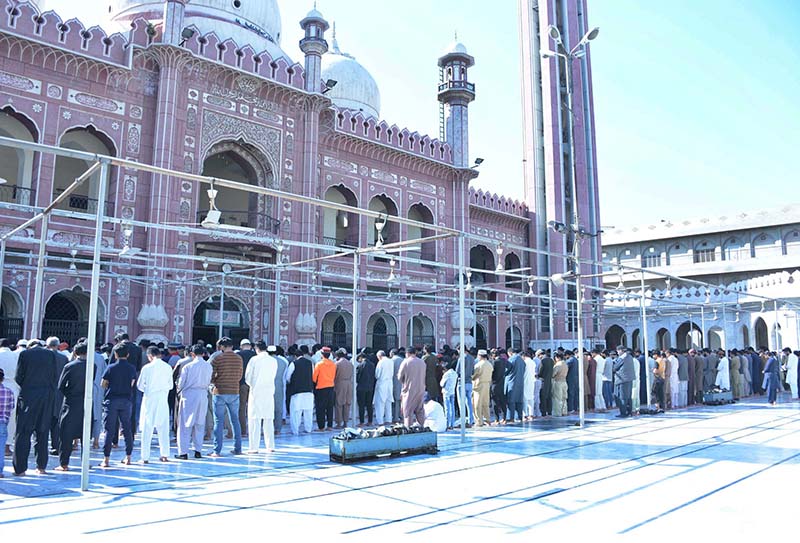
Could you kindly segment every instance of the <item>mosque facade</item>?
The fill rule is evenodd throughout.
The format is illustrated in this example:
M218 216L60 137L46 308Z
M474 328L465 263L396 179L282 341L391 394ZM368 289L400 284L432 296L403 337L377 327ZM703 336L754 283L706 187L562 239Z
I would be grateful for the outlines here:
M121 158L166 169L236 181L374 211L387 219L371 218L281 198L217 187L212 199L205 185L135 168L111 167L106 202L98 201L99 178L95 175L60 204L47 225L44 281L36 313L36 267L42 223L9 240L3 265L0 337L57 336L73 341L87 329L94 222L88 215L104 209L99 338L119 333L166 342L214 341L221 323L225 335L284 344L321 342L348 347L351 343L378 348L412 344L455 344L460 333L455 294L457 238L426 241L397 257L365 254L358 259L357 290L361 309L353 325L353 257L338 257L276 271L275 263L308 261L334 250L425 238L441 226L469 233L465 262L470 268L465 329L467 345L526 345L573 337L566 309L539 302L540 286L501 271L524 270L523 274L549 273L566 261L541 263L521 249L549 244L538 209L555 219L566 214L561 137L557 66L539 61L532 85L540 89L538 113L526 127L550 141L541 150L557 157L531 157L542 165L542 176L522 202L469 187L478 174L469 154L469 104L479 95L469 73L476 60L460 42L451 44L437 61L442 78L437 93L442 109L443 139L380 119L380 86L354 57L342 51L325 18L315 7L301 22L303 59L290 59L281 47L282 29L278 0L117 0L109 6L108 26L86 28L81 21L48 9L48 2L0 1L0 136ZM7 231L59 196L91 163L80 159L0 146L0 228ZM537 2L535 28L550 21L576 34L585 23L584 1ZM580 186L592 185L577 201L594 217L597 197L596 170L584 159L579 169ZM588 56L576 68L576 94L590 98ZM591 127L580 126L578 153L593 155ZM217 222L237 234L222 236L202 226L218 210ZM395 215L432 228L392 222ZM530 15L530 2L520 0L523 17ZM586 324L599 330L599 323L590 312ZM590 118L589 103L579 102Z

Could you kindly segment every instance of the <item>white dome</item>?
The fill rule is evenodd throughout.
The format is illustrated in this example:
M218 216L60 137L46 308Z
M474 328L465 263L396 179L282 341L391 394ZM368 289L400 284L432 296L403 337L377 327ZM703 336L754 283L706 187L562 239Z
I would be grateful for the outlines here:
M258 52L265 50L274 58L287 57L286 53L280 48L281 36L281 18L277 0L186 0L185 17L185 26L196 26L202 34L214 31L220 40L233 39L239 46L250 45ZM164 0L110 0L110 17L112 22L118 25L116 29L127 28L128 23L137 16L141 16L151 21L159 21L163 18Z
M443 55L454 54L468 54L465 46L461 42L454 41L447 47L443 54Z
M340 51L334 36L332 49L322 57L322 78L324 82L330 79L337 81L337 85L327 93L337 107L362 112L365 116L379 118L380 110L380 93L377 83L368 71L353 57Z

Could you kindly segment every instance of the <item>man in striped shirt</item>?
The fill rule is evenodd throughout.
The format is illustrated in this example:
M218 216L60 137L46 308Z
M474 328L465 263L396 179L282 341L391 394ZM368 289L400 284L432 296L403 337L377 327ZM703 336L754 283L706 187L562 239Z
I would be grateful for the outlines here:
M243 359L233 351L233 341L226 337L217 342L221 352L211 359L212 373L211 382L213 386L214 430L214 452L209 457L222 457L223 427L226 409L229 415L234 434L235 445L232 454L237 455L242 454L242 433L238 415L239 407L240 382L243 372Z
M4 477L3 473L5 460L4 452L8 436L8 424L15 406L15 399L14 394L11 390L3 384L5 377L4 371L0 367L0 478Z

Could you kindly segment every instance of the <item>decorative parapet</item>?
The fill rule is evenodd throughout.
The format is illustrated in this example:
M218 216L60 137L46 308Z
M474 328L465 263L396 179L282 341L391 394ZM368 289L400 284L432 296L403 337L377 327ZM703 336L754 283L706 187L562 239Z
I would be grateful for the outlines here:
M39 13L35 6L27 2L17 2L13 0L0 0L2 11L0 18L0 33L4 33L70 52L77 55L128 68L131 51L130 44L145 47L153 41L155 30L145 20L140 18L133 21L127 37L120 33L109 35L99 26L87 28L77 19L64 20L54 11Z
M337 132L354 135L360 138L372 141L401 151L448 164L453 164L452 151L450 145L417 132L411 132L406 128L401 129L394 125L390 125L385 121L380 121L372 117L365 116L361 113L343 109L339 109L334 106L335 114L335 128Z
M486 192L480 189L470 188L469 198L470 204L485 209L507 214L518 216L524 218L528 218L528 209L526 205L519 201L492 193Z
M305 84L305 74L303 66L298 63L290 64L286 58L273 59L267 51L257 52L249 45L240 46L232 39L222 39L213 32L201 35L195 26L189 26L195 34L184 43L184 48L190 51L197 57L211 61L298 89L303 91Z

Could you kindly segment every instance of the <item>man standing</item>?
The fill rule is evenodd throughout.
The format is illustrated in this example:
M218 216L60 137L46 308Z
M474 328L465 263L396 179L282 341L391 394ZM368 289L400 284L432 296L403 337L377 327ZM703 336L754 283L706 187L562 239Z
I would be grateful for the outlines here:
M468 411L469 420L468 421L467 427L471 427L474 423L474 411L472 401L471 401L473 385L471 377L474 372L475 359L471 353L465 350L464 359L464 375L468 376L464 379L465 389L466 406L459 405L459 408L463 417ZM460 374L461 369L461 365L459 360L457 363L457 372L460 378L464 377ZM456 348L459 353L461 348ZM457 393L457 398L461 398L460 397Z
M50 425L50 454L55 456L59 455L60 447L60 431L59 433L61 408L64 400L64 396L57 387L54 394L53 409ZM61 376L64 368L69 362L69 358L59 350L60 344L61 343L58 337L53 336L48 338L45 345L48 350L53 351L57 359L56 370L57 376Z
M311 419L314 406L314 397L312 392L314 387L313 376L313 365L308 356L309 352L307 345L300 345L298 357L288 365L285 377L287 385L286 393L290 398L290 425L293 435L298 436L301 419L306 433L311 433L313 424Z
M552 416L552 385L553 369L554 363L548 352L540 350L538 355L541 361L539 371L539 378L542 380L540 407L542 416Z
M347 357L347 351L341 347L336 353L337 360L335 364L336 368L334 383L335 402L334 419L337 428L343 428L347 425L351 411L353 394L353 376L354 368L352 363Z
M507 416L507 409L508 405L505 390L505 378L507 366L505 358L501 357L494 348L492 351L493 361L492 360L493 368L491 390L491 396L494 401L494 407L496 422L498 424L506 424Z
M14 439L14 452L13 463L15 475L24 475L27 470L31 439L31 434L35 435L35 444L37 473L44 474L47 466L48 458L47 444L53 408L54 394L58 379L57 370L57 360L54 352L42 348L38 340L31 340L28 348L20 353L15 379L20 388L16 409L17 415L17 424Z
M5 338L0 338L0 368L7 377L4 385L9 389L16 399L19 394L19 387L14 379L18 363L19 352L10 350L11 343ZM13 441L16 429L16 414L13 407L7 422L7 430ZM10 444L6 443L4 451L0 449L0 454L7 456L11 456L11 451Z
M566 380L568 389L567 394L567 406L569 414L573 414L577 413L579 401L578 389L579 385L578 380L579 375L578 366L578 361L574 351L567 350L565 353L565 360L568 371Z
M606 409L611 409L613 404L613 370L616 359L616 354L612 351L607 357L605 360L603 378L603 391L602 389Z
M555 355L555 360L553 368L553 390L552 401L553 405L552 412L553 416L558 417L567 415L567 377L568 369L564 360L564 354L558 351Z
M707 391L712 389L716 383L716 375L719 364L719 358L717 352L706 349L706 361L704 373L704 390Z
M430 344L426 344L423 348L424 355L422 359L426 366L426 391L432 400L441 403L439 381L436 374L438 361L433 348Z
M144 353L142 347L131 342L127 333L120 333L115 336L115 344L126 343L128 346L128 355L127 362L135 369L137 377L144 362ZM141 408L142 394L138 389L134 389L134 396L132 405L131 424L133 433L135 434ZM139 343L146 346L149 345L149 341L143 339Z
M595 381L595 409L601 412L605 412L607 408L603 394L603 378L606 362L604 357L603 357L598 349L595 349L591 351L596 364Z
M492 364L488 360L488 352L482 349L477 352L478 358L472 377L473 387L473 399L476 421L476 425L480 427L491 424L490 405L490 390L492 382L493 368Z
M103 375L101 386L105 391L103 407L103 425L105 430L104 455L104 460L100 467L110 467L110 459L113 437L118 434L121 425L126 449L126 457L122 463L130 466L134 442L131 423L133 403L132 402L134 387L136 380L136 370L128 361L130 343L124 341L116 344L113 350L114 362L107 367Z
M389 355L393 363L393 394L392 417L392 422L401 422L402 420L401 404L402 392L402 385L398 379L399 369L405 357L405 350L401 348L400 350L391 349Z
M5 377L5 371L0 367L0 478L4 477L3 472L5 464L5 454L2 454L7 442L8 434L8 423L15 407L15 396L11 389L4 385Z
M60 412L59 429L60 442L59 451L59 465L55 470L68 471L69 461L73 448L73 441L82 437L84 410L85 383L87 366L88 343L79 343L74 348L73 352L76 359L66 365L60 375L58 388L63 398Z
M312 379L315 385L315 400L318 431L333 430L333 426L334 386L336 367L335 363L330 359L331 355L331 348L326 346L321 349L322 356L321 360L315 365L312 376Z
M214 452L209 456L214 457L222 457L223 435L223 429L226 409L229 416L234 435L234 444L233 455L242 454L242 440L241 427L239 421L239 403L240 383L243 371L243 365L242 358L233 351L233 342L229 337L224 337L217 343L221 350L211 361L213 371L211 380L214 412Z
M402 386L402 413L405 426L410 427L415 422L423 426L425 419L423 401L425 390L426 368L425 363L416 356L417 352L415 347L411 346L406 351L406 358L400 366L398 373L398 379ZM464 413L462 409L462 417Z
M787 347L782 350L786 357L786 363L784 369L786 372L786 381L790 388L791 401L798 400L798 357L792 352L791 348Z
M620 411L618 418L623 418L630 417L632 413L632 383L635 377L633 357L628 353L626 347L620 346L617 348L618 356L613 365L614 379L615 399Z
M384 351L381 350L377 352L378 362L375 372L376 383L373 403L375 408L375 421L377 425L390 424L392 416L393 386L393 361L385 355ZM337 377L338 375L338 364L337 366Z
M366 419L370 426L373 422L373 402L375 386L375 367L366 355L361 355L356 366L356 390L358 406L359 420L359 426L363 426L365 421L365 411L367 415ZM431 398L435 398L434 394L430 394ZM426 387L428 375L426 372Z
M243 437L247 437L249 429L248 414L249 389L245 379L248 362L256 354L249 339L245 338L240 341L240 349L235 352L242 358L243 364L243 375L240 381L239 400L239 419Z
M178 379L177 388L179 396L177 449L178 453L175 458L183 460L188 460L189 442L194 441L194 458L200 458L205 430L205 422L207 415L208 391L213 371L210 363L205 360L206 348L199 344L191 348L191 361L183 365Z
M284 376L289 363L281 346L275 346L275 351L274 353L269 349L273 346L268 346L268 353L276 359L277 367L275 382L275 390L274 431L276 435L279 434L283 426L286 400L285 402L285 386Z
M525 366L525 371L523 391L523 420L528 421L532 421L534 417L534 399L536 388L536 379L535 364L532 357L532 353L525 351L522 356Z
M268 348L264 341L257 341L256 346L256 355L250 358L245 375L245 380L248 387L250 396L248 405L249 445L248 454L257 454L260 445L262 428L267 452L274 452L275 448L274 428L275 404L274 398L275 386L275 378L278 366L276 359L268 353Z
M722 390L731 390L730 371L730 362L723 350L717 351L718 362L715 383L716 386Z
M508 423L514 423L516 418L522 421L525 367L525 363L519 353L518 349L510 347L506 350L509 357L508 364L506 368L505 385L505 393L508 405Z
M138 379L137 387L143 394L140 422L142 463L147 464L149 462L153 431L157 431L160 453L159 461L164 462L168 461L170 445L170 411L168 397L174 385L172 377L172 367L160 357L160 350L156 347L148 347L146 355L149 362L142 368Z
M591 353L587 350L583 350L584 360L584 374L583 376L585 385L584 389L585 407L586 411L593 411L595 408L594 400L596 392L595 384L596 368L596 362ZM638 403L636 405L636 410L638 410ZM637 401L638 402L638 395L636 395Z
M694 375L693 386L694 402L700 404L703 402L703 385L705 366L705 359L693 348L690 353L694 360Z

